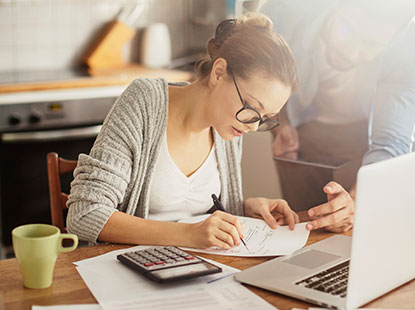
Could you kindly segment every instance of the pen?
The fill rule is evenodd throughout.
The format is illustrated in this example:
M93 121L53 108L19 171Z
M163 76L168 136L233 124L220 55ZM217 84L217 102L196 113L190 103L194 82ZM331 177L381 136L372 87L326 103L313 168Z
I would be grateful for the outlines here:
M226 212L226 211L220 200L219 200L215 194L212 194L211 196L213 200L214 205L208 212L208 213L212 213L216 210L220 210L221 211ZM249 250L245 242L241 237L240 239L241 241L248 251L250 251Z

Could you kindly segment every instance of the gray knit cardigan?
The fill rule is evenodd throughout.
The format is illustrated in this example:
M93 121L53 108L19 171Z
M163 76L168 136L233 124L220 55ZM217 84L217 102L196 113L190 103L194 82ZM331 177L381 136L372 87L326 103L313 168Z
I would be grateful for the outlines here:
M68 232L76 234L82 240L95 243L103 227L113 213L119 211L147 219L149 211L149 195L152 178L163 135L166 131L168 112L168 84L165 80L161 79L138 79L132 82L115 103L105 120L101 130L89 154L79 154L77 167L74 172L74 178L67 204L69 210L67 218L67 226ZM242 138L235 138L231 141L225 141L214 131L215 154L217 160L221 183L221 200L230 213L238 215L244 215L243 204L240 162L242 153Z

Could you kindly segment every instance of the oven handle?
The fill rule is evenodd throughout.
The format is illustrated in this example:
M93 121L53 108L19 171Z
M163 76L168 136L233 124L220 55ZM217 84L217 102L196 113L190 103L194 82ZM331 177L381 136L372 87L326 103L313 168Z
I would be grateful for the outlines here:
M60 140L62 141L74 139L79 138L92 138L97 136L101 129L102 125L97 125L88 127L78 128L64 129L49 131L36 131L28 132L6 133L1 134L1 141L4 143L35 142L43 142Z

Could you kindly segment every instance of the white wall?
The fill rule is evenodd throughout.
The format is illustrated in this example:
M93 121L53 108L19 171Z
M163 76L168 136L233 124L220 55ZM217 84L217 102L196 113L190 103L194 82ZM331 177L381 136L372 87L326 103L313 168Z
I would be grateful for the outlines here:
M128 8L138 1L147 4L142 16L133 24L135 29L140 30L151 23L162 22L168 25L172 41L172 52L173 58L183 56L189 49L194 47L193 41L193 30L190 26L188 7L190 0L48 0L0 0L0 72L42 70L57 70L77 65L81 62L81 57L103 30L107 22L115 19L122 8ZM139 42L140 36L138 32L135 38L125 48L126 59L133 61L138 61L139 55ZM204 46L212 31L202 36L198 35Z

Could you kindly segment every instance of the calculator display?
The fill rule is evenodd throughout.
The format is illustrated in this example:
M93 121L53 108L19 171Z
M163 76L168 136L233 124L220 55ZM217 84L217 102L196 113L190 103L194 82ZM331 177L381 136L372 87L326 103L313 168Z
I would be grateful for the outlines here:
M210 270L215 268L216 267L209 264L197 263L199 264L196 264L181 266L175 268L161 269L163 270L153 271L152 273L157 276L164 279L173 277L177 277L187 275L199 273L201 272Z

